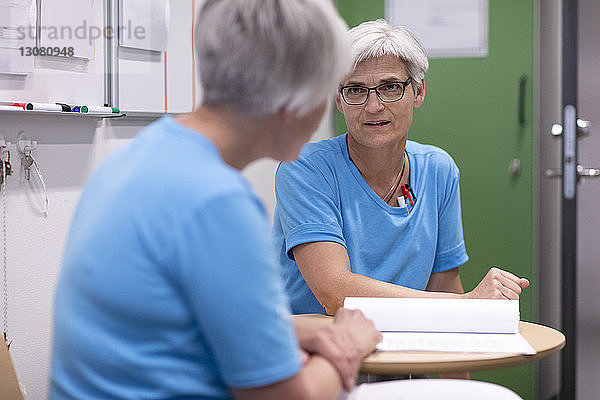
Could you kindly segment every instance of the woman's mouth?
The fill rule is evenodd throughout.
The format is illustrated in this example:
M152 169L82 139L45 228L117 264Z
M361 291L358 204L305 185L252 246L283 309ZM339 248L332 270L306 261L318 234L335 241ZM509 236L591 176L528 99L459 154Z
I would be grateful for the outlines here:
M387 125L391 122L389 121L371 121L363 123L368 126L371 126L378 127Z

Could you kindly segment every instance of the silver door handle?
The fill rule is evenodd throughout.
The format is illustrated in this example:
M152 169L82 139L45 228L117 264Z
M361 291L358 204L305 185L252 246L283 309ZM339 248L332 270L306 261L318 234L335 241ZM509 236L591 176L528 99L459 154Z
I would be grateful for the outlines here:
M576 122L577 126L577 136L582 137L589 136L591 127L591 122L586 120L580 119L578 118ZM562 136L563 130L563 125L556 123L552 124L551 133L553 137L558 137Z
M546 169L544 172L545 177L549 179L556 178L558 178L562 176L562 169L558 168L554 168L550 169Z
M600 169L596 168L584 168L583 166L579 165L577 167L577 173L578 177L600 177Z
M581 165L577 165L577 174L578 178L600 177L600 168L586 168ZM550 179L553 178L557 178L562 176L562 169L558 168L554 168L550 169L546 169L544 172L545 177Z

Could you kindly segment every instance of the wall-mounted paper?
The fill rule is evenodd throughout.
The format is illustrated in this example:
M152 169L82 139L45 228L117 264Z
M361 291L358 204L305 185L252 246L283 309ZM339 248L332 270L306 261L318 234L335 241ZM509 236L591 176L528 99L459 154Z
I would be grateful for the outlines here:
M40 26L40 46L63 49L73 47L73 52L71 56L87 59L91 59L93 46L95 40L101 37L103 29L102 25L95 25L93 18L91 0L43 0L41 4L41 10L39 18Z
M170 15L169 0L122 0L120 3L120 45L124 47L162 52L167 50L168 43L168 36Z
M37 12L35 3L31 0L0 0L0 74L8 74L23 75L33 72L34 66L34 56L25 56L27 47L31 48L35 46L36 24L36 18ZM23 51L19 50L23 47Z
M386 0L386 19L393 25L405 25L418 37L425 47L429 57L486 57L488 52L488 0Z

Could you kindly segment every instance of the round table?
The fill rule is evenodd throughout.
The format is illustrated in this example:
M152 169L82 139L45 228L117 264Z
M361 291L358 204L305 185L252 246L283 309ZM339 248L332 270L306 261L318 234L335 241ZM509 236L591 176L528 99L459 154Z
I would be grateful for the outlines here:
M527 355L507 353L468 353L446 352L404 352L376 351L364 360L361 367L361 372L380 375L420 374L470 371L501 368L513 366L532 362L555 352L563 348L565 344L565 336L560 332L552 328L533 323L520 321L520 333L538 353L531 355ZM295 318L307 318L312 320L316 323L332 323L333 317L317 314L296 315Z

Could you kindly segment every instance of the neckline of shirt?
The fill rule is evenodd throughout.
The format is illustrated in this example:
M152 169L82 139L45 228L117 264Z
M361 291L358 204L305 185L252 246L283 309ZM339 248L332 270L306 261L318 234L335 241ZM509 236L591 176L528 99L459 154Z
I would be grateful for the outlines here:
M166 115L159 121L173 129L169 129L162 131L168 135L175 135L185 140L188 140L201 146L205 149L207 149L222 161L222 158L215 144L200 132L187 127L178 122L170 115Z
M350 160L349 151L347 145L347 133L339 137L341 138L339 142L345 163L346 166L354 177L359 185L373 201L387 212L391 214L404 215L405 211L400 207L393 207L387 203L380 197L376 193L368 184L354 163ZM416 184L414 172L415 168L415 161L413 155L405 147L406 153L409 159L410 166L409 177L409 181ZM413 214L409 213L407 217Z

